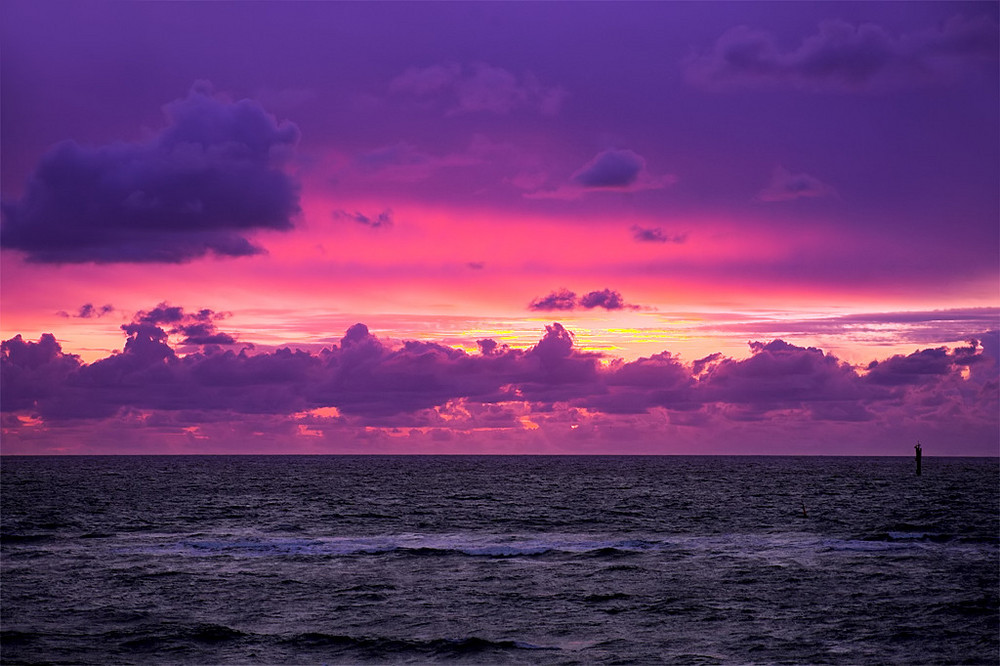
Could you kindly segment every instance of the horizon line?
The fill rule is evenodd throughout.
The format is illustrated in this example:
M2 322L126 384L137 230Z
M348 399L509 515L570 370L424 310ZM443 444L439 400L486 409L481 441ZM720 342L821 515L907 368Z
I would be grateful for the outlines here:
M28 454L0 452L0 459L6 458L135 457L568 457L744 457L760 457L783 458L798 457L821 458L889 458L912 459L914 455L892 454L825 454L805 453L794 454L784 453L640 453L66 453L54 454L42 453ZM922 453L922 458L967 458L1000 459L1000 452L996 455L927 455Z

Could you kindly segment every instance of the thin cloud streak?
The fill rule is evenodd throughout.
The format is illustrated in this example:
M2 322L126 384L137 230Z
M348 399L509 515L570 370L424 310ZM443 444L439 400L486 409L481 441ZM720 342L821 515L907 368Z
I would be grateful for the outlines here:
M971 18L959 15L948 20L940 30L927 30L894 36L882 27L872 23L853 24L839 19L821 21L816 34L804 38L798 48L783 52L770 33L745 26L734 27L719 38L709 52L689 58L686 63L686 73L689 83L702 87L721 90L745 87L786 87L826 93L883 92L906 88L945 84L955 80L963 69L980 67L982 63L996 60L998 27L995 21L984 15Z

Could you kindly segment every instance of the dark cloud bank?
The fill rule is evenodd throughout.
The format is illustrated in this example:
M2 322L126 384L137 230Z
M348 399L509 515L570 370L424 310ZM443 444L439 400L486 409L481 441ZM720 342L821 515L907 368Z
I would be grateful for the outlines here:
M300 210L298 183L281 168L300 136L294 124L278 123L253 101L228 102L214 95L209 84L201 82L193 87L188 96L164 107L170 124L157 136L146 143L119 143L93 148L68 141L55 146L41 160L27 184L24 196L17 202L2 202L2 247L24 251L30 261L50 263L182 262L210 254L237 257L263 252L247 236L260 229L287 230Z
M408 341L392 348L359 323L349 328L338 344L315 353L285 348L259 354L225 347L236 341L214 328L221 315L205 310L187 314L180 308L163 305L139 314L122 328L127 336L123 351L89 364L63 351L53 336L45 333L36 343L17 336L1 344L2 411L34 415L48 422L111 418L131 410L192 411L203 420L231 420L241 414L288 416L317 407L335 407L356 425L399 421L453 401L486 406L509 402L529 402L534 410L551 411L556 404L608 414L640 414L659 407L667 410L673 423L703 425L710 415L732 421L755 421L790 412L814 421L873 421L902 410L912 414L947 414L956 420L995 426L998 400L997 358L1000 336L995 330L954 349L940 347L875 361L863 368L853 367L818 349L800 347L779 340L750 343L752 355L739 361L716 354L686 364L667 351L626 363L576 348L571 333L558 323L550 324L537 344L527 349L513 349L489 339L480 340L477 354L430 342Z

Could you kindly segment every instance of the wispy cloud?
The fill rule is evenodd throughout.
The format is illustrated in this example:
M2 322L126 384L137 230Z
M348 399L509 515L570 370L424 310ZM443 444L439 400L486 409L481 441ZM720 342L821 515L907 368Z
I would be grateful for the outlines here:
M427 152L406 141L394 144L380 147L361 153L355 158L351 167L353 176L367 177L377 182L392 181L407 183L426 180L442 169L474 166L481 163L483 159L471 153L452 153L440 155Z
M344 210L337 210L332 213L335 219L345 219L375 229L392 227L394 223L392 209L385 209L383 211L370 215L356 211L352 213Z
M962 71L997 59L998 27L994 20L986 16L971 18L959 15L952 18L941 27L894 36L882 27L871 23L853 24L840 20L821 21L817 33L807 37L794 50L782 50L771 33L742 26L734 27L720 37L708 52L691 57L685 63L687 81L701 87L720 90L745 87L782 87L824 92L883 91L949 82L961 77Z
M678 244L686 242L688 233L673 234L667 233L660 227L654 227L648 228L637 225L633 225L630 230L635 241L645 243L673 243Z
M807 173L793 173L782 167L778 167L774 171L771 179L767 186L758 193L758 200L766 202L772 202L789 201L802 198L813 198L833 196L836 192L833 188Z
M65 318L81 318L86 319L95 318L99 318L114 311L114 307L110 304L106 304L100 307L96 307L91 303L86 303L74 314L70 314L64 311L57 312L57 315Z
M419 98L441 100L446 106L448 115L454 115L483 112L505 115L518 110L527 109L546 115L557 115L567 93L559 86L544 86L531 74L517 75L503 68L479 62L467 65L453 63L432 65L427 67L411 67L389 83L390 93L415 96Z

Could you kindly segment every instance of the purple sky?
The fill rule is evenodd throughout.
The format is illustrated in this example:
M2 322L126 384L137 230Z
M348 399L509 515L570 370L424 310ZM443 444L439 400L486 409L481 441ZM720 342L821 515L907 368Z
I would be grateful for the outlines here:
M380 452L907 453L920 437L930 453L998 454L997 330L1000 326L1000 108L997 3L231 3L9 2L0 6L2 246L4 452Z

